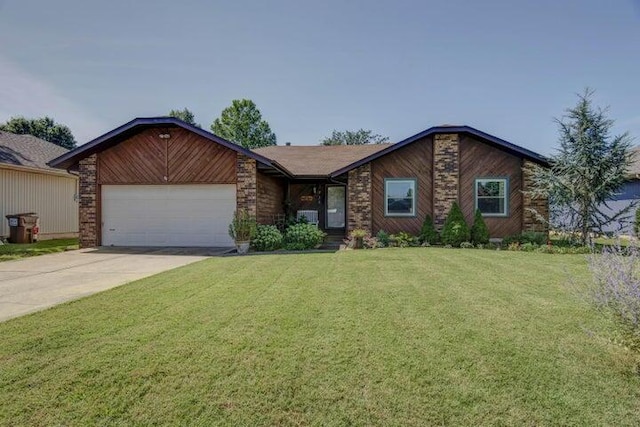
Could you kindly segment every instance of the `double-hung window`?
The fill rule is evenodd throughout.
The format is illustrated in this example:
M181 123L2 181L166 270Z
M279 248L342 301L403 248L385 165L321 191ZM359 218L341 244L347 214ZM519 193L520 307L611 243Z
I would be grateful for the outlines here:
M475 180L475 208L479 210L485 216L508 216L508 178L479 178Z
M402 179L390 178L386 178L385 183L384 199L386 216L416 216L416 180L403 178Z

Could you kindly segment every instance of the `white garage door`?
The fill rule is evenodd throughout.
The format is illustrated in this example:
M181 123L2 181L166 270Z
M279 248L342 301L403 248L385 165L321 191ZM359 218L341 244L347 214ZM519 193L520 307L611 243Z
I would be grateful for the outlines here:
M173 246L222 247L233 246L233 241L228 234L228 226L232 219L236 204L236 185L221 184L217 185L102 185L102 246Z

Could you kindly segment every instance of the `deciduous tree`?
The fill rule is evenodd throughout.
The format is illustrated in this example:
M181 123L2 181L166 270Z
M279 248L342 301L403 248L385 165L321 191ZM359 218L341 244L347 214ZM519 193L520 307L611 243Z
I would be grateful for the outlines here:
M76 141L70 129L64 125L56 123L53 119L48 116L34 119L29 119L20 116L13 117L5 123L0 126L0 130L17 134L28 134L45 140L68 149L73 149L76 145Z
M211 126L212 132L217 135L230 141L249 149L273 145L276 145L276 135L272 132L268 122L262 119L262 115L253 101L246 99L240 100L233 100L231 105L223 110L220 117L215 119Z
M321 145L353 145L376 144L385 143L389 141L389 138L378 134L374 134L371 130L360 129L356 131L341 131L333 130L331 136L325 138L321 140Z

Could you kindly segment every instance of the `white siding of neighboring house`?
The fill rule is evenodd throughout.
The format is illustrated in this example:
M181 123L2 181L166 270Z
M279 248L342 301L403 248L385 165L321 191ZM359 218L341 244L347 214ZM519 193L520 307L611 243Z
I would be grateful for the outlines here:
M78 193L78 177L66 174L51 174L0 165L0 236L9 236L8 220L4 216L11 214L29 212L35 212L39 216L40 232L40 239L77 236L78 230L78 203L74 198Z

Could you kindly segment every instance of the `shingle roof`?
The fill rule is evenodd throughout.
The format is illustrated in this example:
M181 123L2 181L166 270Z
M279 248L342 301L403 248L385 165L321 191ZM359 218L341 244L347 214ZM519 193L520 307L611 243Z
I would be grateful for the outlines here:
M359 160L388 147L393 144L369 144L371 145L311 146L270 146L256 149L252 151L275 161L296 176L327 176L337 170L345 167Z
M47 163L53 159L60 156L69 151L69 150L44 140L30 135L21 135L0 131L0 163L18 166L23 166L57 172L60 173L59 169L50 167Z

